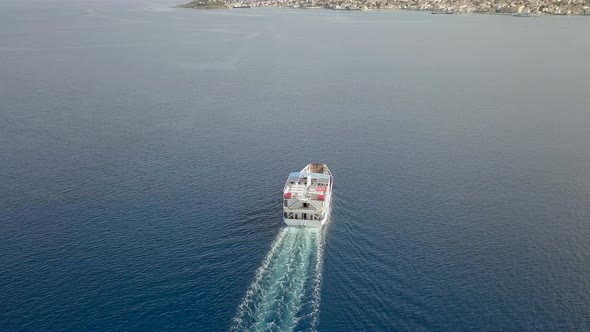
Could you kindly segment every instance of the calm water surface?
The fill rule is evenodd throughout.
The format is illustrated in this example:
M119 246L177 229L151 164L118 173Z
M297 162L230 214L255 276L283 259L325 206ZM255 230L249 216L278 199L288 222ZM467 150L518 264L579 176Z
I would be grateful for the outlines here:
M322 331L395 330L590 330L590 206L589 17L544 17L524 19L503 16L451 15L405 12L336 12L321 10L262 9L211 11L172 9L167 1L4 1L0 6L0 330L54 331L59 330L228 330L275 237L281 234L281 189L287 175L312 161L327 162L335 176L335 209L325 237L318 329Z

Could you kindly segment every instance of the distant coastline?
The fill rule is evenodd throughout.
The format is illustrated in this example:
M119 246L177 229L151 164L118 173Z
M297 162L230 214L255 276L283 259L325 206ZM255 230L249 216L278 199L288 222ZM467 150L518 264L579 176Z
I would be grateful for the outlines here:
M525 17L545 15L590 15L590 0L566 0L562 1L540 0L533 2L524 0L514 1L503 0L499 1L490 0L486 1L426 0L349 0L345 1L337 0L253 0L249 1L235 0L196 0L178 7L184 8L205 9L219 9L265 7L284 7L298 9L325 9L354 11L359 10L381 10L386 9L397 10L429 11L435 14L465 14L469 13L488 14L501 14Z
M178 6L178 7L183 8L204 9L218 9L229 8L231 7L224 2L220 1L192 1L192 2Z

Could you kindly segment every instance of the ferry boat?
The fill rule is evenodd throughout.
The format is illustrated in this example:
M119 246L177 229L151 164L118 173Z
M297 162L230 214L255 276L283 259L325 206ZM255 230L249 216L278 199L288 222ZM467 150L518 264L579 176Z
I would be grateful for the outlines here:
M290 226L297 226L318 228L325 224L329 217L332 194L333 179L332 174L328 167L324 164L317 163L313 163L308 165L299 172L290 172L283 191L283 219L286 224Z

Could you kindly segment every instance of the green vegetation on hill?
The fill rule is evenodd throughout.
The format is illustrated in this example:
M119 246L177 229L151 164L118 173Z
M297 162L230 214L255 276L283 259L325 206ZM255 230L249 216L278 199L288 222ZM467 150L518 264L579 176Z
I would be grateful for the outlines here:
M224 2L218 1L199 0L195 0L191 2L183 5L178 6L184 8L207 9L208 9L228 8L228 7Z

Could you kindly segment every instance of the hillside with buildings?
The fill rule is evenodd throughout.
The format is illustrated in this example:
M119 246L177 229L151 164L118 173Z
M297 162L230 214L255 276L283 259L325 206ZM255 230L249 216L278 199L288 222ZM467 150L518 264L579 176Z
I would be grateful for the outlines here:
M469 13L498 14L518 14L522 16L547 15L590 15L590 0L569 0L557 1L547 0L521 1L499 0L253 0L249 1L239 0L227 0L217 1L197 0L182 6L186 8L235 8L268 7L315 8L324 8L338 10L363 10L386 9L430 11L434 13L456 14Z

